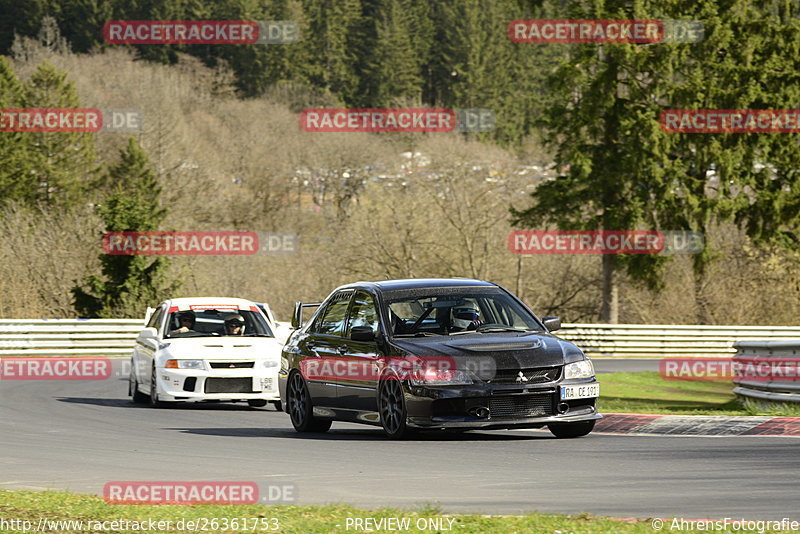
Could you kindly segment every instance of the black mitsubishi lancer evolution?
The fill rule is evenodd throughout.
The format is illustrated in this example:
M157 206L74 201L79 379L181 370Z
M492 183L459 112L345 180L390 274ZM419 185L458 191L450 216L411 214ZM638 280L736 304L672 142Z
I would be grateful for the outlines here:
M600 415L595 404L600 392L592 363L578 347L551 334L560 327L559 317L537 318L516 296L498 285L473 279L411 279L353 283L335 289L322 304L296 304L292 324L294 330L283 349L279 383L281 399L295 429L300 432L326 432L334 420L380 425L388 437L401 438L415 430L455 430L537 428L546 426L558 438L575 438L590 433ZM319 308L304 325L301 311L309 305Z

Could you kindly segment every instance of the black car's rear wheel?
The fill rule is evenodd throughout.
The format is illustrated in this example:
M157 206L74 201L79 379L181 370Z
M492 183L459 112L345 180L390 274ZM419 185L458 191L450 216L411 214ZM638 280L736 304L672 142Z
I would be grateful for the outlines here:
M401 439L409 434L409 430L407 424L407 413L403 388L401 383L397 377L393 375L389 375L380 381L379 392L378 405L381 423L384 431L387 436L394 439Z
M556 423L548 425L549 430L558 438L575 438L584 436L590 433L593 429L595 425L595 420L580 422L572 423Z
M287 403L288 409L292 423L296 431L301 432L324 432L330 429L332 421L328 419L321 419L313 417L313 405L305 381L299 373L295 373L290 377L287 392Z

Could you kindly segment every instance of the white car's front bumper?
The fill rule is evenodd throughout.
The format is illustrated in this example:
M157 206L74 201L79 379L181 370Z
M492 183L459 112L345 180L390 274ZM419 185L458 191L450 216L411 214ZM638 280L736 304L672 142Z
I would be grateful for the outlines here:
M210 368L210 362L205 361L206 369L188 369L160 368L155 371L159 392L159 400L193 402L214 400L223 401L246 400L260 400L275 401L280 400L278 389L278 367L264 367L262 361L255 361L253 368ZM228 362L213 362L222 365Z

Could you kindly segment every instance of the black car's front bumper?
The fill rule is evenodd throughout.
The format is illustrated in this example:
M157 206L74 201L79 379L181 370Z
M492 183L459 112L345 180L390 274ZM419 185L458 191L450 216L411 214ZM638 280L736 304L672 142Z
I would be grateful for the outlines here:
M560 399L560 385L585 385L598 384L593 378L524 388L504 386L477 385L458 387L421 387L407 386L406 399L409 426L417 428L440 429L471 429L535 428L554 423L569 423L596 420L603 417L597 412L596 398L576 399L564 401Z

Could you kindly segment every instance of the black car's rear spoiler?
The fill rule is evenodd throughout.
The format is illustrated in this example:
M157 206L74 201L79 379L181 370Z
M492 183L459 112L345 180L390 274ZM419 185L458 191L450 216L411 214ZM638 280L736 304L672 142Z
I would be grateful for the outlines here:
M303 320L302 315L303 308L309 308L318 307L322 304L321 302L315 303L304 303L297 301L295 304L293 315L292 314L291 327L294 329L300 328L303 324Z

